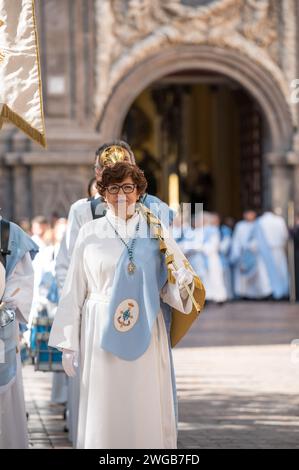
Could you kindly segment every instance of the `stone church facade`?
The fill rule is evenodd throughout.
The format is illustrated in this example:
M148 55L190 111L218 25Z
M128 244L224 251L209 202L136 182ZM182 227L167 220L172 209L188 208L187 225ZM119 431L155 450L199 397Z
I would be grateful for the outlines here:
M261 158L265 173L263 187L263 207L280 208L286 217L290 200L299 208L299 106L292 101L292 82L299 77L299 43L298 39L299 9L297 0L53 0L37 0L36 5L39 28L40 53L42 66L44 109L46 122L47 150L41 149L15 128L6 127L0 134L0 204L2 214L15 220L40 214L48 216L54 211L66 216L70 204L75 200L86 195L87 184L92 175L94 151L103 141L121 137L126 118L134 102L145 89L167 76L180 76L186 71L193 71L189 76L218 76L229 80L247 93L259 108L264 124L264 134ZM159 139L154 144L159 153Z

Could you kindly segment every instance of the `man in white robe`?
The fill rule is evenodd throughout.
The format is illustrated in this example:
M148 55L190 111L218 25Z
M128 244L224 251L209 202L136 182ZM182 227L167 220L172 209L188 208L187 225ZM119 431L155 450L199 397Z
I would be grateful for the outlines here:
M19 239L27 238L28 249L19 250L25 252L19 260L15 259L14 267L5 279L4 268L2 263L0 263L1 275L0 296L1 302L16 312L15 333L17 340L19 336L19 323L27 323L32 302L34 275L31 258L34 252L37 252L37 248L34 243L30 246L29 237L18 227L14 224L10 223L11 230L19 232ZM17 348L16 357L17 365L15 377L8 383L0 388L0 449L20 449L28 447L27 421L26 417L24 396L20 355L19 348ZM10 257L17 256L15 252L19 247L15 246L10 239L9 244L11 254L7 254L8 263Z

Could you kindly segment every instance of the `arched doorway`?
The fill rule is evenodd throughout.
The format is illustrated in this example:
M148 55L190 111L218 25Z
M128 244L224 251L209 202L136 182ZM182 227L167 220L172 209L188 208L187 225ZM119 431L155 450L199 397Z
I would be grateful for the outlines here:
M242 107L245 112L240 122L245 128L239 135L240 139L239 146L243 151L246 151L241 139L246 139L246 121L255 120L257 127L249 126L249 134L259 135L257 142L250 139L248 155L242 160L246 167L259 165L259 175L250 191L255 200L246 200L246 192L243 192L243 200L240 204L231 202L232 212L237 216L245 205L253 205L258 208L264 206L279 206L285 211L290 196L292 175L292 169L287 163L286 155L292 149L293 125L289 106L280 87L270 73L238 51L206 45L179 45L166 48L135 65L115 86L99 120L98 127L103 140L121 136L126 118L133 104L143 92L157 84L160 88L164 79L164 86L180 89L178 85L168 82L176 76L181 77L186 73L195 75L199 81L208 76L226 81L220 87L220 97L224 90L235 87L233 94L239 93L240 113ZM236 192L229 197L240 198L237 187L244 184L244 180L226 182L223 187L219 186L218 197L219 202L228 184L230 188L235 184ZM206 82L200 85L210 87L210 93L219 94L219 84L215 86ZM211 204L212 209L226 212L229 206L222 208L214 200ZM255 163L251 158L258 146L257 157ZM252 168L246 175L250 178ZM263 187L262 192L257 186ZM255 188L257 194L253 195Z
M262 149L266 146L268 138L261 111L255 100L236 82L220 74L192 71L186 71L164 77L151 85L135 99L125 119L122 131L122 137L130 142L133 148L137 161L144 170L149 182L149 192L157 195L164 200L171 200L172 175L178 175L178 194L180 202L203 203L205 210L216 211L223 215L240 216L245 207L250 207L260 211L266 198L266 168L263 168Z

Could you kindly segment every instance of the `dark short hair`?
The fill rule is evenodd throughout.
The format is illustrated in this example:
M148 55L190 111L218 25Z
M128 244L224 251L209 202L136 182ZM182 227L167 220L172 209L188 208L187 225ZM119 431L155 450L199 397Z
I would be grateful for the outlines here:
M95 161L96 161L103 151L109 147L114 146L119 146L127 150L130 155L132 161L135 163L135 157L133 152L129 144L126 142L122 140L113 140L102 145L96 150L95 155Z
M137 190L141 195L145 193L147 186L147 181L142 170L136 165L124 162L117 162L116 164L110 167L105 167L102 174L101 182L97 181L97 187L99 192L103 197L105 194L106 188L110 185L114 183L119 183L123 181L126 177L131 177L133 181L137 186Z

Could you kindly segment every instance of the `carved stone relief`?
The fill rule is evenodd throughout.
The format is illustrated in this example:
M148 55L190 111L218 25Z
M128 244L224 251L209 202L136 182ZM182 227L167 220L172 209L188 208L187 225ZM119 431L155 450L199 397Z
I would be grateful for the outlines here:
M95 98L96 117L99 119L106 103L115 86L134 66L145 58L172 44L206 44L232 49L246 55L255 63L270 73L290 107L294 123L297 121L294 106L290 101L290 80L296 77L295 61L296 53L295 26L295 0L282 1L276 0L216 0L212 1L152 0L96 0L97 34L96 81L97 87ZM280 54L281 48L289 53Z

